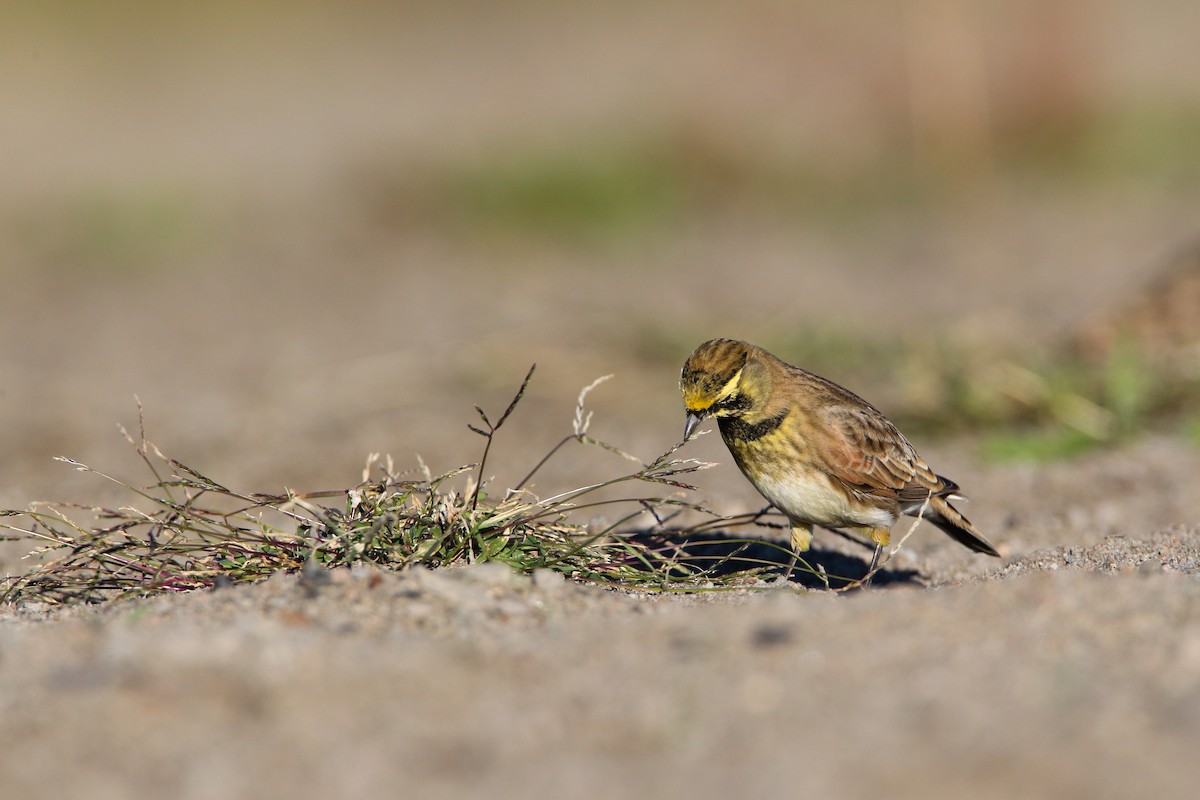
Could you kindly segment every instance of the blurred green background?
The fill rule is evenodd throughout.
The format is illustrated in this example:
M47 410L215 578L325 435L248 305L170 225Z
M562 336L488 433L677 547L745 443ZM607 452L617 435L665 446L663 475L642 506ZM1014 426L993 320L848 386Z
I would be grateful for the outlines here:
M10 4L0 29L0 152L0 275L6 288L0 325L0 505L17 506L72 481L51 455L105 461L123 446L111 425L135 421L134 393L147 405L152 439L218 477L258 482L256 488L353 482L366 451L416 452L442 467L473 459L470 404L502 405L532 360L541 365L511 447L538 453L567 430L576 389L602 373L618 373L594 398L600 435L650 456L678 437L677 368L694 344L717 334L751 339L848 384L926 436L999 423L1033 427L1031 446L1005 428L990 452L1057 456L1171 411L1188 431L1196 360L1187 329L1164 357L1108 333L1085 359L1078 332L1117 319L1160 270L1185 276L1200 226L1200 6L1193 2L915 0L911 2L413 2L157 4L119 1Z

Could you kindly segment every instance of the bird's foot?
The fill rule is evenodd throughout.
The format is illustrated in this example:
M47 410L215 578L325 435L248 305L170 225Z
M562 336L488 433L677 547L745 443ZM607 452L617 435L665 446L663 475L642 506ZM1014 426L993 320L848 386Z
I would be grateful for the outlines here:
M773 585L780 588L788 587L791 583L791 577L798 560L798 554L793 551L792 555L786 567L782 573L773 580Z
M878 564L882 549L882 545L876 544L870 563L869 567L864 577L860 582L861 588L866 588L870 586L873 577L878 567Z

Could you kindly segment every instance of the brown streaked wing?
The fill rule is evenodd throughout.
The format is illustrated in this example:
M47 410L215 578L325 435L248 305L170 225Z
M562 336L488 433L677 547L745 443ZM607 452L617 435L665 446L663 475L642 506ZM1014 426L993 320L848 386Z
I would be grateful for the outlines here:
M882 497L895 498L903 502L923 500L932 488L922 484L928 469L917 455L911 445L893 425L872 408L838 405L821 409L827 435L817 445L818 452L832 475L852 488L864 493Z

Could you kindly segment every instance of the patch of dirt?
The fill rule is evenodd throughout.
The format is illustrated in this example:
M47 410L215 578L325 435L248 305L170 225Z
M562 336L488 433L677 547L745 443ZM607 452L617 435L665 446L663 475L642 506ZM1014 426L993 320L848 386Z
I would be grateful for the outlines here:
M1136 538L1110 537L1091 547L1057 548L1010 560L980 581L930 589L881 589L842 595L769 589L682 596L636 595L575 584L541 572L528 579L492 566L396 574L369 569L337 571L317 586L298 576L278 576L259 585L65 612L8 611L0 624L0 683L4 688L0 761L8 790L26 797L71 794L84 778L94 796L279 797L359 794L389 784L419 796L587 796L681 794L704 796L829 793L910 797L1009 796L1014 790L1034 796L1186 796L1195 777L1190 756L1200 729L1200 529L1181 526Z

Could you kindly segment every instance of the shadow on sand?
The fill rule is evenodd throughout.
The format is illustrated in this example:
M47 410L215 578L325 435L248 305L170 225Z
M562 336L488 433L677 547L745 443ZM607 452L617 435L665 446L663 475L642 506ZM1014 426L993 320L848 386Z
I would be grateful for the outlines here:
M735 573L758 571L763 579L772 580L784 574L791 556L786 544L760 539L749 539L718 530L697 532L667 530L635 533L627 538L646 548L652 565L683 578L703 573L714 578L725 577ZM840 589L852 584L866 574L870 555L858 556L835 549L814 547L799 560L790 577L791 585L814 589ZM924 585L917 570L884 567L876 573L871 584L872 588L893 585Z

